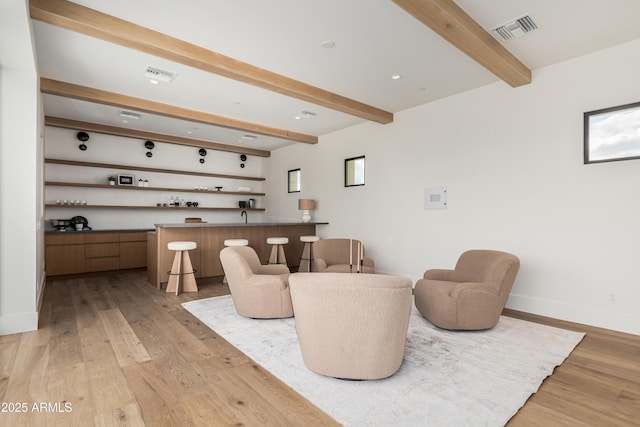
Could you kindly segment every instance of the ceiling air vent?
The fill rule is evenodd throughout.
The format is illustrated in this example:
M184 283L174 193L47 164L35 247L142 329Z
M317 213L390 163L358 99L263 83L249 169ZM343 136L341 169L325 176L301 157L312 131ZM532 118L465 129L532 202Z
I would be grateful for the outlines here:
M505 41L520 37L527 33L537 29L537 26L530 16L527 15L502 25L491 30L498 35L503 41Z
M304 110L296 114L295 118L298 119L304 118L307 119L314 118L316 117L316 113L309 111Z
M128 119L139 120L141 116L141 114L123 110L118 114L124 119Z
M161 82L170 82L176 77L177 73L160 69L152 66L146 66L144 73L144 77Z

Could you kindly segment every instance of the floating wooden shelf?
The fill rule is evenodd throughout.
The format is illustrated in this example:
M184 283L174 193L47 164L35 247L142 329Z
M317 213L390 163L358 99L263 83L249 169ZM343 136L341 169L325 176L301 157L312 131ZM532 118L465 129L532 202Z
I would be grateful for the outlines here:
M241 180L265 181L265 178L261 177L242 176L199 172L178 170L154 168L135 166L112 164L76 161L70 160L54 159L46 158L45 163L66 165L73 166L92 167L113 169L128 170L173 174L188 175Z
M139 206L109 205L82 205L74 204L76 205L66 204L46 204L45 208L59 208L82 209L147 209L162 210L185 211L187 210L192 211L202 210L217 211L264 211L264 208L246 208L224 207L177 207Z
M242 195L261 196L265 196L265 193L233 191L214 191L178 188L158 187L143 187L118 185L98 184L81 183L61 182L47 181L44 185L51 186L57 186L74 187L115 189L122 190L132 190L155 191L183 192L187 192L211 195L215 194L230 195Z

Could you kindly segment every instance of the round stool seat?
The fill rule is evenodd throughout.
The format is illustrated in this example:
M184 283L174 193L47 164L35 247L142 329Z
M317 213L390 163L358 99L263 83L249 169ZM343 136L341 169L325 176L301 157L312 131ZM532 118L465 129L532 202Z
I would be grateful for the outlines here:
M224 245L229 247L230 246L235 246L233 247L240 246L248 246L248 242L249 243L247 239L228 239L224 241Z
M289 240L287 237L269 237L271 238L267 238L267 244L274 244L279 245L284 244L288 244Z
M179 251L192 250L196 249L198 247L197 246L196 242L186 241L177 241L175 242L169 242L167 246L169 250Z
M300 240L301 242L310 243L316 242L320 240L320 238L321 237L313 235L315 236L300 236Z

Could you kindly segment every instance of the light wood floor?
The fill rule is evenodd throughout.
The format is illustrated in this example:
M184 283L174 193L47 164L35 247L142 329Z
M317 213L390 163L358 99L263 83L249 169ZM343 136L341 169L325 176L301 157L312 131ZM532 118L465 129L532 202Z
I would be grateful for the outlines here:
M147 283L143 272L123 274L69 279L47 283L41 314L41 325L38 331L0 337L0 368L1 426L109 426L113 425L148 426L336 426L335 422L210 330L179 305L189 300L227 294L229 288L218 282L201 283L198 294L174 295L159 291ZM510 312L506 314L588 333L585 338L568 358L529 400L510 422L508 426L640 426L640 337Z

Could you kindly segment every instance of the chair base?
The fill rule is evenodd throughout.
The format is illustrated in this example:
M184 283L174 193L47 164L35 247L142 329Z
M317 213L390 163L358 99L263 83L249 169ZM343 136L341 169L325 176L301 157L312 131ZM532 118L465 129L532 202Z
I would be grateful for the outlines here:
M177 295L181 292L198 292L197 283L195 277L195 271L192 266L188 251L177 251L174 260L171 270L168 274L170 277L167 285L166 292L171 292Z
M318 268L316 264L313 252L313 241L305 241L304 244L302 255L300 259L300 263L299 267L298 272L311 272L318 271Z
M280 264L287 265L287 262L284 249L284 244L274 243L269 257L268 264Z

